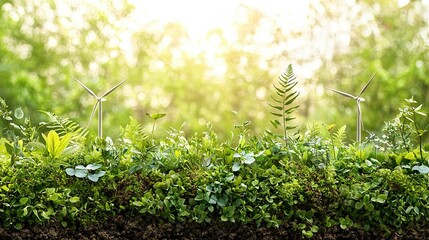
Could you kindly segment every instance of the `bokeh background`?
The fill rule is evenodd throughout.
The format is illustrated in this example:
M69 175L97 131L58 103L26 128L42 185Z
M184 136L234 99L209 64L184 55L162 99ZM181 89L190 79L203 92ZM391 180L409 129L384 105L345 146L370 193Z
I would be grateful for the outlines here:
M379 133L386 121L394 118L405 99L412 97L423 105L423 111L428 112L429 84L429 1L385 0L376 1L332 0L224 0L212 1L184 0L180 1L112 0L0 0L0 95L12 109L21 107L34 123L47 118L37 110L51 111L86 126L95 101L72 78L77 77L97 93L102 93L124 79L128 81L109 96L104 104L104 134L115 137L129 120L129 115L135 118L150 131L152 122L145 113L167 113L166 117L157 122L156 135L162 135L170 128L181 128L188 134L207 129L208 122L220 136L228 136L236 124L252 121L248 127L255 135L271 128L270 97L274 92L272 87L288 64L292 64L299 83L297 88L300 92L296 123L302 128L315 123L348 125L348 134L352 140L355 136L356 102L326 90L329 86L355 95L375 72L377 76L364 94L366 102L362 103L363 115L366 130ZM95 118L89 128L95 133L97 122ZM424 119L419 124L423 127L428 121Z

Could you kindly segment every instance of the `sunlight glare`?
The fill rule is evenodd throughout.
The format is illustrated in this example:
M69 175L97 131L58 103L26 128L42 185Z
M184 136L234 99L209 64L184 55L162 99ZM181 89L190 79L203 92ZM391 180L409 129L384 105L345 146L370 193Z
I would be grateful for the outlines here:
M251 50L261 55L261 59L267 60L278 54L278 49L272 44L275 39L274 32L275 32L274 25L280 26L284 32L300 31L307 24L306 20L309 9L310 0L299 1L291 0L282 1L270 0L265 1L251 0L227 0L209 1L189 0L177 1L167 0L151 1L131 0L130 3L135 6L135 13L129 23L133 26L127 26L131 29L140 30L144 27L147 31L162 32L165 26L172 23L179 23L184 27L187 33L187 41L182 43L181 50L189 56L193 57L203 54L207 62L212 67L211 76L220 77L224 74L226 70L225 66L221 66L222 61L217 59L224 49L226 44L236 45L239 38L239 34L236 28L237 24L246 25L248 20L246 8L256 9L261 12L264 16L269 16L269 19L262 19L257 31L252 40L255 44ZM217 36L209 36L209 32L217 29L221 31L226 43ZM170 38L162 39L161 46L169 46ZM182 65L180 60L180 53L173 52L174 57L179 61L176 66ZM268 69L267 63L261 60L260 67L264 69ZM293 45L294 39L290 39L287 43Z

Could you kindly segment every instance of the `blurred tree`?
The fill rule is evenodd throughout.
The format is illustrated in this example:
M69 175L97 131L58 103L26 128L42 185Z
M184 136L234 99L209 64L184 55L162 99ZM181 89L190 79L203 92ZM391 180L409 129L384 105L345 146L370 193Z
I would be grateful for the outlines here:
M374 132L381 131L385 121L392 119L398 112L398 107L402 107L405 103L404 99L413 96L419 103L423 103L424 111L429 112L428 98L429 78L428 68L425 66L429 59L428 45L429 33L427 26L429 21L428 6L421 1L405 1L403 6L398 4L402 1L366 1L360 3L357 12L358 19L352 25L349 51L335 54L332 59L327 59L319 73L319 78L327 86L356 94L373 73L377 74L373 82L363 96L367 101L362 104L364 115L365 129ZM325 111L323 119L340 124L346 123L353 127L354 103L351 101L345 101L339 96L328 93L330 104L329 111ZM425 127L428 119L423 119L419 123L420 127ZM356 133L349 132L350 136Z
M345 1L341 4L333 0L326 1L316 0L309 1L305 12L299 13L292 7L271 12L242 3L237 10L237 19L226 29L213 29L196 43L204 47L204 51L197 50L187 29L181 25L172 23L155 27L153 22L139 25L131 21L139 12L127 1L71 1L14 0L0 1L0 94L12 109L22 106L37 121L43 117L34 110L47 110L74 119L85 126L95 101L73 81L73 77L80 79L98 94L126 78L126 83L106 100L104 126L107 135L117 135L120 125L126 125L131 114L149 128L151 123L145 113L167 113L166 117L159 121L158 129L179 128L184 121L188 125L183 128L188 134L205 129L207 123L212 123L215 131L226 137L232 126L250 120L249 128L256 133L270 127L267 102L279 75L289 63L293 64L301 93L299 98L298 125L315 121L355 126L355 104L324 91L325 87L331 87L355 94L374 72L377 76L365 94L366 102L362 104L365 127L371 131L381 130L384 121L393 118L404 99L414 95L415 99L423 103L427 102L428 71L425 65L428 59L428 5L421 1L412 1L399 6L397 1ZM298 23L293 14L305 14L305 19ZM95 133L96 125L95 120L90 126ZM349 131L350 139L354 139L354 131ZM154 134L163 134L160 130Z
M73 80L74 76L80 79L96 92L104 91L118 82L128 78L128 74L136 74L131 68L144 68L145 48L152 40L150 36L143 38L140 33L131 33L121 20L133 9L124 1L106 3L100 8L93 3L71 2L67 4L56 2L14 0L2 3L1 7L0 36L0 76L2 83L0 94L12 108L21 106L39 122L43 117L34 110L52 111L58 114L65 115L85 124L88 118L94 103L91 98ZM130 115L130 111L118 104L119 100L124 98L124 94L119 93L109 97L104 110L113 113L106 115L106 125L126 124L128 118L121 115ZM119 127L115 127L106 132L113 134L119 132ZM135 54L129 45L136 45ZM122 35L118 35L119 30L123 31ZM91 126L95 129L95 121Z

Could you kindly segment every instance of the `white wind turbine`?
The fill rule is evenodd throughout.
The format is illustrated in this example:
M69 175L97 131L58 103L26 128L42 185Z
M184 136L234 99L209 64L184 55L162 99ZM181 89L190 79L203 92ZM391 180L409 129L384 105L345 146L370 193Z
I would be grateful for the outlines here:
M352 99L356 100L357 106L357 118L356 141L359 143L361 143L361 133L363 126L362 116L362 112L360 106L360 102L366 101L365 100L365 99L361 97L361 96L367 88L375 76L377 74L374 74L370 79L364 86L361 90L358 96L354 96L348 93L329 88L328 89L333 91L339 94Z
M87 127L89 127L89 123L90 124L93 117L94 113L98 106L98 137L102 139L102 102L107 100L103 97L105 97L111 93L115 90L127 80L122 81L118 84L100 96L100 97L96 95L93 91L86 86L80 81L78 79L74 78L74 80L78 82L85 90L97 100L93 108Z

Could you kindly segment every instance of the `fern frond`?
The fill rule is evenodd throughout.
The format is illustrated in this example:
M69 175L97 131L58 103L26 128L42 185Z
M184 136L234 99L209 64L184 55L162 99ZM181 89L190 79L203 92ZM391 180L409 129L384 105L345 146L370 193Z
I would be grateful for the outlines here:
M294 101L296 100L299 95L299 91L292 91L297 84L296 78L293 71L291 63L281 75L280 74L278 85L274 85L276 92L277 97L271 96L271 97L275 104L269 104L269 106L273 108L273 112L269 112L274 116L280 118L280 121L278 120L271 121L274 127L282 126L284 137L285 143L287 144L288 134L287 136L287 131L293 129L297 127L296 125L289 125L290 121L296 118L289 116L300 106L298 105L293 106Z
M129 122L125 127L125 128L121 127L121 137L127 139L129 139L136 147L140 149L144 148L145 143L148 137L148 136L144 131L143 127L141 125L137 120L132 117L130 117L130 121Z
M344 140L346 137L346 125L344 125L338 129L336 133L333 134L333 142L335 146L339 147L344 145Z
M42 111L44 113L48 116L48 122L45 122L41 124L44 127L48 130L54 130L59 136L63 136L67 134L68 133L72 133L73 137L73 139L80 138L85 138L88 133L88 131L80 126L79 124L67 118L55 115L54 113Z

